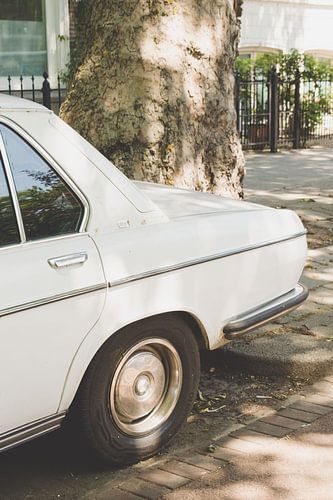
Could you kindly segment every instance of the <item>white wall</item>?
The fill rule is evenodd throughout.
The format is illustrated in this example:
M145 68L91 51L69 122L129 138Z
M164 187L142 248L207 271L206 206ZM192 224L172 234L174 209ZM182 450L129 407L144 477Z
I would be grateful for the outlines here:
M245 0L243 8L241 38L240 48L244 53L244 48L265 47L279 49L286 53L295 48L302 52L317 52L317 55L327 56L333 58L333 0Z
M46 14L47 47L48 57L48 69L51 87L56 86L57 82L56 78L60 71L64 70L69 58L69 21L68 0L45 0ZM60 40L59 36L64 36L66 40Z

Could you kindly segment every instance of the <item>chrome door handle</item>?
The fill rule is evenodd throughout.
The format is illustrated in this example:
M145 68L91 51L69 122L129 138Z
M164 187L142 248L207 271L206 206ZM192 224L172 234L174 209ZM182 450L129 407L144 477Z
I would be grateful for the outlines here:
M58 257L48 259L48 262L51 267L55 269L67 267L75 265L82 264L86 262L88 258L88 254L85 252L79 252L81 253L77 253Z

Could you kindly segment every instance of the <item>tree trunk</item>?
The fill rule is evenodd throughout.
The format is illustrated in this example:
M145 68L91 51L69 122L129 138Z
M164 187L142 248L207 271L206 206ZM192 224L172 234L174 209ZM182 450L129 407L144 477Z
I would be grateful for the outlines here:
M73 63L77 65L68 97L62 107L61 116L131 178L157 182L237 197L242 195L242 180L244 173L244 162L236 127L236 115L234 105L234 65L239 35L240 0L81 0L78 13L79 47Z

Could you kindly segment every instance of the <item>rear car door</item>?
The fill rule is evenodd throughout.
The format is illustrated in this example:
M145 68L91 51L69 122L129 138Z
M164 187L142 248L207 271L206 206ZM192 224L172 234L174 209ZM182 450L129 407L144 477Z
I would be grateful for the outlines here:
M34 142L6 124L0 122L0 357L0 435L21 426L56 414L69 367L80 344L100 317L105 300L106 284L99 253L93 241L84 230L88 216L88 202L72 182Z

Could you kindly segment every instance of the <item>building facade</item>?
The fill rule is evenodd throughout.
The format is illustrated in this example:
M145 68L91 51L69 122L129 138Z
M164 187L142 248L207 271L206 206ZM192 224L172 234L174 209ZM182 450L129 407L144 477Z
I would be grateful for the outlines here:
M274 53L280 52L287 53L294 49L314 56L319 59L333 63L333 0L245 0L243 6L240 48L240 55L244 57L252 57L259 53L269 52Z
M35 82L37 86L43 81L42 76L44 72L48 73L51 85L56 85L58 74L64 70L69 59L70 41L70 8L73 0L0 0L0 87L5 88L8 84L8 76L11 76L11 88L17 88L20 84L20 76L24 77L25 88L28 85L32 75L36 78Z
M11 85L13 89L21 87L20 76L23 76L25 88L29 85L29 80L33 74L37 88L42 82L44 72L48 73L51 86L57 86L57 77L66 67L70 54L71 41L75 35L75 9L79 0L0 0L0 90L8 88L8 76L11 76ZM333 64L333 0L244 0L241 26L240 56L245 57L254 57L257 53L289 52L294 49L313 55L317 58L329 61Z

